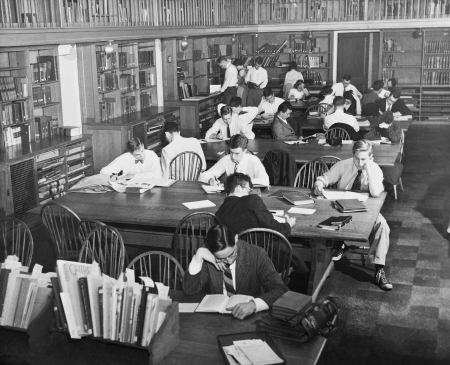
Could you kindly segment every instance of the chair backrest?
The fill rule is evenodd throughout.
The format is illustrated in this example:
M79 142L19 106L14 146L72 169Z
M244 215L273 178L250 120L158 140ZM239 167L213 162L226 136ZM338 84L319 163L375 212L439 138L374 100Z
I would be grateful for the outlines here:
M401 131L400 143L401 145L399 155L399 160L401 163L404 154L404 150L405 136L403 128Z
M91 231L85 240L81 249L78 259L79 262L90 263L94 260L98 263L102 273L114 278L117 279L123 271L125 263L125 249L122 237L115 227L105 226L98 227Z
M172 159L169 166L169 178L182 181L197 181L201 171L202 165L202 161L200 157L197 153L193 152L182 152Z
M349 134L345 129L337 127L331 127L325 134L325 139L334 138L342 138L342 140L351 140L351 138Z
M328 104L316 104L318 105L313 105L308 108L305 113L306 116L311 115L311 112L317 113L317 116L322 116L322 115L327 113L328 109Z
M251 244L257 245L266 251L276 270L280 275L285 284L288 280L289 270L291 265L292 255L292 247L288 240L280 233L271 229L259 228L252 228L239 233L239 238Z
M77 259L83 242L79 241L78 230L80 219L72 210L59 203L51 201L43 206L40 213L41 219L47 230L54 245L57 256L58 259L73 260Z
M337 157L329 155L325 155L327 156L321 156L320 159L326 164L329 169L337 163L337 162L341 161L341 159Z
M204 246L206 234L210 227L216 224L220 224L220 220L213 214L208 212L195 212L184 217L177 225L173 240L173 254L175 258L181 265L184 270L188 269L191 260L198 248Z
M79 224L78 231L78 235L80 240L83 244L85 240L92 230L93 230L98 227L105 226L107 225L102 222L97 220L82 220Z
M153 281L162 283L173 290L181 290L182 280L184 275L184 271L179 262L174 257L167 253L159 251L149 251L138 256L126 267L135 271L135 277L137 278L140 276L152 278Z
M0 262L4 261L8 255L16 255L23 266L30 266L34 248L34 244L31 232L27 225L22 221L16 218L10 217L0 221Z
M294 188L295 187L313 188L317 177L321 175L329 170L325 162L319 158L312 161L307 162L302 166L297 174L294 184Z

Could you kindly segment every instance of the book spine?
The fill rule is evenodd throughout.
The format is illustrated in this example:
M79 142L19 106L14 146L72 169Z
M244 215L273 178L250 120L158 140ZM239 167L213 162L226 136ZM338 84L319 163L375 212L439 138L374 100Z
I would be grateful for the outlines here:
M103 297L103 287L99 287L98 290L98 295L99 311L100 327L99 332L100 330L100 337L103 337Z
M149 288L144 286L142 292L141 298L141 302L138 311L137 326L136 331L137 343L139 346L142 342L143 332L145 313L145 311L147 303L147 299L149 292Z
M92 317L90 309L88 289L87 286L87 279L86 277L82 277L78 279L78 282L80 291L80 295L82 307L82 313L84 329L87 333L92 334Z
M61 329L62 327L63 331L68 331L68 327L65 316L64 310L61 299L60 295L61 291L59 282L57 277L53 277L51 278L52 288L53 294L58 308L58 312L60 319L61 325Z

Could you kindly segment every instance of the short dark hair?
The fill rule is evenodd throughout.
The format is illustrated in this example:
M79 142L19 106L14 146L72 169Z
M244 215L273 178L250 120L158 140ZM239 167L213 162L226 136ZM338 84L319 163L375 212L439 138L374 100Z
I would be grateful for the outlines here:
M220 56L216 61L217 64L219 64L223 62L227 62L228 61L226 57L222 56Z
M247 183L249 184L250 188L253 188L253 184L250 177L248 175L241 173L234 173L230 175L229 175L226 179L224 186L225 193L228 195L234 192L238 185L239 186L244 187L246 182Z
M179 132L180 129L178 123L169 121L164 124L164 132L174 133L175 132Z
M273 90L269 87L268 87L264 89L263 92L263 97L265 97L265 98L270 96L274 94Z
M395 88L397 84L397 80L394 78L389 78L387 81L389 82L390 81L392 85L392 88Z
M207 249L213 254L217 252L221 251L229 247L235 247L235 240L231 232L231 230L227 229L224 225L218 224L210 227L206 235L206 240L205 244Z
M286 113L287 111L288 110L293 110L293 108L290 102L285 101L279 105L277 113L281 113L279 112Z
M349 74L344 74L342 78L344 80L350 81L351 79L351 75Z
M345 104L345 100L344 97L340 96L336 96L333 101L333 105L336 107L337 106L343 106Z
M128 140L126 144L126 151L132 153L140 148L143 144L139 138L138 137L134 137L129 140Z
M304 84L304 80L300 79L299 80L298 79L294 85L294 88L297 88L299 85Z
M242 150L245 150L247 147L248 143L248 139L245 135L241 134L235 134L237 135L233 135L230 140L229 147L231 149L242 148Z
M379 89L383 88L384 84L382 80L377 80L373 82L372 88L375 90L381 90Z
M288 70L289 71L290 71L294 69L297 69L297 66L296 62L292 61L289 63Z
M228 106L233 107L238 107L242 104L242 100L241 98L236 96L237 97L232 97L230 100L230 105Z
M235 59L232 64L235 66L242 66L243 64L242 60L238 59Z
M331 87L327 85L328 86L325 86L321 89L320 94L323 95L327 95L332 94L333 91Z
M392 111L389 110L382 114L379 118L379 123L381 123L392 124L394 117Z
M220 114L222 118L223 116L228 114L232 114L232 110L230 106L223 106L220 110Z
M352 90L348 90L344 92L343 95L344 99L354 99L353 92Z
M392 90L390 97L391 96L393 96L393 98L398 99L401 95L401 91L397 89L396 89Z
M255 59L255 63L260 64L258 65L262 65L263 61L263 59L259 56Z

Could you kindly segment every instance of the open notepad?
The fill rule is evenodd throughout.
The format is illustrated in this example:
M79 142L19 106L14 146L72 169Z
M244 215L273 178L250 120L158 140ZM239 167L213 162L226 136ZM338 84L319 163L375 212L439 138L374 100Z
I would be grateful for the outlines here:
M365 202L368 198L368 193L358 193L350 191L343 191L327 190L323 189L322 193L326 200L332 200L353 199L357 199L361 202Z
M217 205L209 200L203 200L201 201L200 201L181 203L189 209L191 210L193 209L197 209L210 207L214 207Z
M225 314L229 314L232 312L225 309L227 308L231 308L240 303L246 303L254 299L253 297L244 295L234 295L230 297L220 294L216 294L214 295L206 295L203 299L199 306L197 307L196 312L213 312Z

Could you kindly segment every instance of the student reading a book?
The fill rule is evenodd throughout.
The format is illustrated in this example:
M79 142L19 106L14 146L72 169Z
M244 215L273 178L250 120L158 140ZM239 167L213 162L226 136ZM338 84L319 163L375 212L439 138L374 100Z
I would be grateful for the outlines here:
M344 92L344 113L355 116L356 115L357 115L356 109L357 107L357 103L355 99L351 90ZM361 115L361 110L359 110L359 115Z
M236 97L231 100L230 105L234 106L227 106L223 104L219 104L221 118L216 120L212 127L206 132L205 138L210 139L228 139L235 135L241 134L245 135L248 139L254 139L255 135L252 130L252 122L257 114L258 109L255 107L246 107L242 108L240 105L242 99ZM240 114L241 112L245 112L244 114Z
M340 96L336 96L333 101L333 105L335 110L333 114L325 116L323 128L326 132L333 124L340 123L346 124L353 128L355 132L359 132L359 125L355 117L351 115L344 113L345 102L344 98Z
M114 159L110 164L101 169L100 174L109 175L112 181L123 178L140 177L149 179L156 178L161 178L162 174L161 169L160 160L155 152L145 149L143 144L138 137L134 137L128 141L126 145L127 152Z
M284 82L283 89L285 96L288 96L289 91L294 87L295 83L299 80L304 80L303 75L300 71L297 71L297 65L295 61L293 61L289 63L288 72L286 73Z
M364 94L361 103L362 101L362 106L365 106L366 104L373 103L377 100L381 98L385 98L389 96L390 94L391 93L383 89L384 84L382 80L377 80L373 82L372 88L373 90L368 93Z
M200 173L199 181L213 185L219 185L219 179L224 174L228 176L234 173L239 172L243 173L249 176L254 184L269 186L269 178L262 163L259 158L247 152L248 139L245 135L239 134L232 137L229 144L230 153L218 161L213 167L201 174Z
M236 59L233 61L233 65L237 68L238 71L237 94L236 96L241 98L242 102L242 104L241 102L242 107L246 107L247 103L248 87L245 81L245 77L247 73L247 68L245 63L244 65L240 59Z
M172 160L179 154L183 152L194 152L201 157L202 171L206 170L206 162L203 150L198 139L194 138L185 138L181 136L178 123L174 122L166 122L164 125L164 131L165 137L169 143L167 146L162 149L161 156L161 166L163 177L168 178L170 174L169 167Z
M258 114L268 114L273 116L278 110L279 105L284 102L284 100L275 96L274 93L271 88L265 88L263 92L263 97L258 107Z
M232 64L230 60L222 56L218 58L216 62L221 68L225 70L225 79L220 91L224 94L225 100L225 104L229 104L231 98L237 96L238 72L236 66Z
M373 146L371 142L366 140L361 140L354 143L353 148L353 157L348 159L337 162L329 171L318 177L315 183L315 195L321 195L324 188L337 183L337 188L343 190L369 191L373 197L377 197L384 191L383 182L383 174L381 169L373 160ZM370 261L375 264L376 271L375 276L375 282L382 290L391 290L393 286L388 280L385 275L384 268L386 256L389 248L389 227L383 216L379 214L375 223L371 237L369 256ZM334 260L340 259L343 253L349 249L345 244L336 254Z
M264 249L240 240L223 225L214 225L207 231L205 246L198 249L185 273L183 281L183 290L188 295L196 294L206 287L208 294L222 294L230 296L235 294L252 296L254 299L248 302L235 305L231 310L234 317L242 319L256 312L269 309L272 304L288 290L273 265Z
M304 81L302 80L298 80L294 85L294 86L289 92L288 98L291 99L303 100L304 99L310 95L309 92L304 85Z
M288 102L284 102L278 107L278 111L275 116L273 120L271 125L272 135L274 139L289 140L300 140L302 137L302 131L300 123L297 118L291 118L290 116L292 112L292 105Z
M391 111L393 113L394 117L398 116L407 115L411 115L410 109L405 105L404 101L400 98L401 94L400 90L393 90L388 98L376 100L374 103L378 109L380 114L382 114L387 111Z
M368 140L381 140L382 137L387 138L390 142L395 143L400 142L402 134L402 130L400 124L394 121L394 117L392 111L387 111L378 118L378 124L371 129L367 134L363 137Z
M262 66L263 61L261 57L258 56L255 60L255 66L249 70L246 76L245 80L249 88L249 91L247 99L247 106L258 106L261 101L263 90L267 85L268 81L268 75L267 71Z

